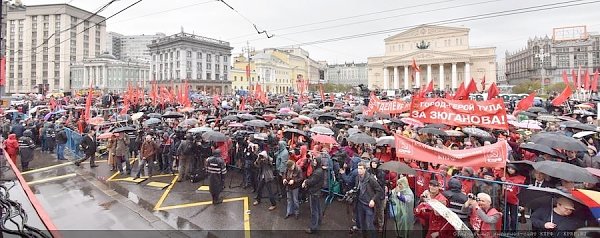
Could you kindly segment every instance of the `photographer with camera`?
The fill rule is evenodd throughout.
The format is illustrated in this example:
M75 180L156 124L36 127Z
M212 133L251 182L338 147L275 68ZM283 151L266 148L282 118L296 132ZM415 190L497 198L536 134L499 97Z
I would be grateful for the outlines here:
M376 203L381 201L381 199L384 195L384 191L374 175L366 171L368 165L364 162L359 162L357 169L358 175L356 178L356 185L355 189L357 192L357 200L355 213L357 218L358 227L364 233L371 237L376 237L376 233L374 224Z
M431 200L436 200L445 205L446 206L448 205L448 201L440 191L441 189L441 184L436 180L429 180L429 188L423 192L420 196L420 201L419 205L415 208L415 214L423 228L423 231L427 230L427 233L425 237L429 238L444 237L452 237L453 228L451 225L447 225L446 219L438 215L431 207L427 202Z
M259 153L258 158L253 164L258 168L258 176L259 174L257 193L255 202L253 204L254 206L259 205L261 201L263 188L266 187L271 205L268 209L270 212L276 208L276 201L272 189L272 184L274 179L273 168L273 158L269 156L267 152L263 150L263 151Z
M487 193L480 193L476 196L471 193L468 196L468 201L463 205L462 212L470 212L469 222L473 230L477 237L490 238L499 237L502 227L502 214L492 206L492 198Z
M322 220L323 208L321 205L321 189L324 185L325 172L324 172L321 159L312 157L314 156L309 152L309 160L312 165L314 169L312 173L302 184L302 188L306 190L309 197L309 203L311 211L311 222L309 228L305 230L306 233L311 234L317 231L320 225Z

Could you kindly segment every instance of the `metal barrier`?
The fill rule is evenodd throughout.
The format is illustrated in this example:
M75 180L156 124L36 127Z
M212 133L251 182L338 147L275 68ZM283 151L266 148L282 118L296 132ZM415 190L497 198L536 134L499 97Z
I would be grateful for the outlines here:
M66 149L68 149L74 156L79 158L83 158L84 154L82 153L84 152L79 149L79 146L83 137L78 133L68 128L65 128L65 130L67 138Z

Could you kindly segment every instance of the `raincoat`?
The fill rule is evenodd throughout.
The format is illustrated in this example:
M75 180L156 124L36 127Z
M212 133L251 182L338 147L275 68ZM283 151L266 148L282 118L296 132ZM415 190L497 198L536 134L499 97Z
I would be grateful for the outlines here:
M402 185L394 188L390 197L390 214L394 216L396 229L401 237L409 237L409 232L412 230L414 222L414 195L409 186L407 177L403 177L397 180L397 184Z
M19 147L19 144L17 139L16 134L10 134L8 137L8 139L4 141L5 147L5 149L13 163L17 164L17 159Z

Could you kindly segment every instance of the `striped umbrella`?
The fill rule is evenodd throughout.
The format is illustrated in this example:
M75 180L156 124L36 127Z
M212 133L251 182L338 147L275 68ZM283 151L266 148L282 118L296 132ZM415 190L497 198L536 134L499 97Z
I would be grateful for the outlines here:
M572 195L582 201L589 208L596 219L600 219L600 192L595 191L591 190L579 189L575 189L577 190L572 191Z

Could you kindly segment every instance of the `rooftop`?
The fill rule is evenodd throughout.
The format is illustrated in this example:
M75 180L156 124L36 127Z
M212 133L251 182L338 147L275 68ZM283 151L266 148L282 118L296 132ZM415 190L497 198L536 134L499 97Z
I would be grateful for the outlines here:
M221 46L230 47L230 43L228 42L214 39L193 34L182 32L176 34L160 38L152 41L151 45L156 45L168 43L180 40L188 40L200 42L205 43L213 44Z

